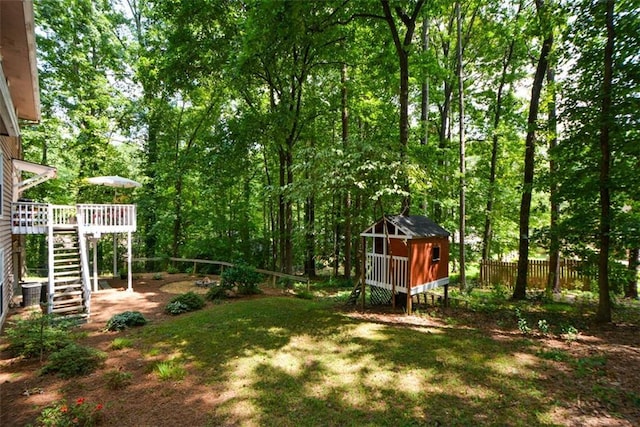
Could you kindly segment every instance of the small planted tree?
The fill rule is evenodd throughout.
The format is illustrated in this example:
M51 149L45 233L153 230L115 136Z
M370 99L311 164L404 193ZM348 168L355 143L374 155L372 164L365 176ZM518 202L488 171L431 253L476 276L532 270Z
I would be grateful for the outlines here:
M263 276L252 267L244 265L236 265L223 271L221 277L221 286L225 289L232 289L236 287L239 294L246 295L258 294L260 291L257 285L262 282Z

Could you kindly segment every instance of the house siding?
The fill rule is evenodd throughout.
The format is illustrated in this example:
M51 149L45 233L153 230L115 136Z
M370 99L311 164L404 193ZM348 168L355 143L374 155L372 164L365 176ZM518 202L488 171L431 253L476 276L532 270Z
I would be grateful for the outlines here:
M19 138L0 135L0 147L2 155L2 196L0 220L0 254L3 258L1 264L3 267L1 272L2 280L0 327L3 326L8 312L9 304L14 295L17 290L18 284L14 281L13 270L13 249L11 223L11 203L13 199L13 177L12 158L18 158L20 155L20 143Z

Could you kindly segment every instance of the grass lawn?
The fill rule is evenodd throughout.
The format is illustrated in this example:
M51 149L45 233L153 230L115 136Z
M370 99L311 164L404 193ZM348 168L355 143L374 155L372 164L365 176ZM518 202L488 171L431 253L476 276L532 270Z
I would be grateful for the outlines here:
M210 425L242 424L291 426L310 425L359 426L368 425L408 426L413 425L552 425L552 415L564 399L576 398L570 391L563 395L549 389L549 376L563 376L555 365L563 362L540 356L540 349L535 341L516 335L495 338L480 330L469 327L447 326L428 321L399 325L359 318L337 311L327 302L286 298L265 298L210 306L203 310L130 332L128 336L141 346L145 357L161 361L155 365L161 375L178 380L186 375L194 376L222 397L210 414Z

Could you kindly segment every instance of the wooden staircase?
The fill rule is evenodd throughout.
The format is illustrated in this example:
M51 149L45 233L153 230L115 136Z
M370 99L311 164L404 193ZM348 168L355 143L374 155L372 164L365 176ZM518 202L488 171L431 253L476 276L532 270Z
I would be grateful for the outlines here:
M50 267L52 269L53 292L48 299L50 306L48 312L64 316L83 317L88 317L88 296L83 285L81 247L79 240L79 235L77 227L71 228L67 227L59 228L54 227L49 244L50 258Z

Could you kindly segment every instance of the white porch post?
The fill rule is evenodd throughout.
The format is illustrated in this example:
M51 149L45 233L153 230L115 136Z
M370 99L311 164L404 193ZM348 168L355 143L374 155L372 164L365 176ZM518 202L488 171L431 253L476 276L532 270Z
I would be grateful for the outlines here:
M118 272L117 267L117 240L116 233L113 233L113 279L117 279Z
M92 244L93 256L93 289L94 291L98 291L98 270L97 259L98 261L97 252L97 240L95 237L91 239Z
M127 263L128 281L128 285L127 289L130 293L131 292L133 291L132 286L132 233L130 230L127 234Z

